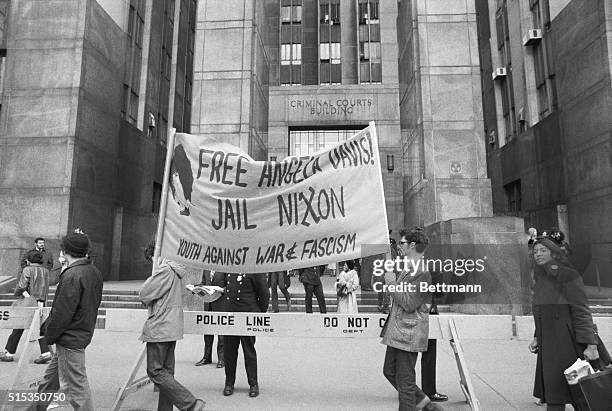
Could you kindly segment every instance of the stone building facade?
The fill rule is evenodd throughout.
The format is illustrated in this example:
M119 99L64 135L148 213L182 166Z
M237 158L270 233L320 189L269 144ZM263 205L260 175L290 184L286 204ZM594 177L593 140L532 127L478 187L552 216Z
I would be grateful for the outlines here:
M612 234L600 220L610 211L610 67L609 48L610 0L595 2L584 0L537 1L471 0L82 0L72 1L0 0L0 53L4 67L0 129L0 275L16 275L18 257L38 235L48 238L52 252L69 227L80 226L91 234L97 264L107 279L140 279L149 274L141 253L156 230L167 130L172 127L195 134L210 134L244 148L257 160L307 154L337 143L374 120L378 131L389 228L395 231L404 226L454 227L461 238L475 238L469 227L483 227L491 241L517 241L521 223L515 219L494 220L495 215L517 215L536 225L559 225L567 229L579 257L607 252ZM524 47L522 36L534 26L535 7L548 13L548 20L539 14L544 39ZM485 223L435 225L443 221L481 217ZM506 68L506 79L491 76L500 67Z
M575 263L584 272L586 284L612 287L612 227L607 222L612 212L612 53L612 1L568 0L480 0L475 3L478 11L479 50L481 59L484 117L484 127L487 138L486 150L488 169L493 189L493 208L496 214L516 215L524 218L526 227L534 226L541 231L555 225L566 233L573 250Z
M59 0L53 1L13 0L2 3L4 14L2 36L4 70L0 122L0 275L13 276L19 273L19 259L23 251L32 247L34 238L45 237L48 246L57 258L60 238L71 228L80 227L90 234L93 245L92 256L106 279L144 278L148 273L141 251L154 234L161 190L166 131L170 123L179 130L188 130L190 123L196 0ZM177 53L176 64L172 65L172 52Z

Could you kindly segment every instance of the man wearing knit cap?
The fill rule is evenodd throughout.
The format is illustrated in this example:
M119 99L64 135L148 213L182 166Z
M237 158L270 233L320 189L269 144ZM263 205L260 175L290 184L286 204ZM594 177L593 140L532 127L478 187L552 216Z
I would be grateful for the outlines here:
M92 339L102 295L103 279L100 271L89 262L88 255L90 244L88 236L78 229L62 238L60 255L66 259L67 267L60 275L50 315L41 328L47 342L56 345L56 352L45 372L42 383L38 386L38 392L63 392L74 409L85 410L94 410L85 367L85 349ZM49 401L30 404L29 410L46 410Z

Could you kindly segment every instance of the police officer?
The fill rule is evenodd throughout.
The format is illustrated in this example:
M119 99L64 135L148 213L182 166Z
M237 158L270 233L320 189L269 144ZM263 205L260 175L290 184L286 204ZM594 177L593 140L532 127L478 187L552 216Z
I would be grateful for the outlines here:
M269 304L269 292L267 284L267 278L265 273L251 274L236 274L226 273L224 282L225 290L224 296L225 300L225 308L227 312L266 312ZM257 397L259 393L257 374L257 359L254 336L244 336L224 335L225 383L223 395L228 396L233 394L236 375L236 370L239 345L242 345L248 382L250 387L249 392L249 397Z

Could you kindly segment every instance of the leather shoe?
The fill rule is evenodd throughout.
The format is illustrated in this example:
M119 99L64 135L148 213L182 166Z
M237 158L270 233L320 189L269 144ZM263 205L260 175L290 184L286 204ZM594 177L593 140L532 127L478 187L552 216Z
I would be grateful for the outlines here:
M205 406L205 402L203 400L199 399L197 399L195 404L191 410L192 411L203 411Z
M234 386L232 385L226 385L223 391L223 395L225 396L229 396L233 394L234 390Z
M432 394L434 395L429 396L430 400L434 402L444 402L448 400L448 396L444 394L436 393Z
M201 360L196 363L195 362L195 366L201 366L205 365L210 364L212 363L212 359L208 357L203 357Z
M5 362L13 362L14 360L13 356L8 356L4 354L3 354L1 355L0 356L0 361Z
M51 361L52 357L51 355L45 356L42 355L40 356L34 360L34 363L37 364L46 364Z
M259 394L259 390L258 385L254 385L250 387L249 392L249 397L257 397Z
M216 366L218 368L224 368L224 363L223 361L219 361Z

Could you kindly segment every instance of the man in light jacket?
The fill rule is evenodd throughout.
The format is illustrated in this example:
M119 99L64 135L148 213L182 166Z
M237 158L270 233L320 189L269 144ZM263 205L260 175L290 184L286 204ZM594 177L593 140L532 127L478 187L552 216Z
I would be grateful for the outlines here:
M399 291L390 292L392 303L392 308L381 334L382 344L387 345L383 373L389 381L398 392L400 411L413 411L419 409L430 411L443 410L440 406L432 402L416 384L415 366L419 352L427 351L429 330L429 307L432 297L430 293L420 291L419 286L420 282L431 283L430 273L426 271L425 262L422 258L429 241L427 236L419 227L408 231L403 229L400 233L401 238L398 248L399 255L420 264L416 270L402 271L394 278L393 272L385 279L386 285L401 286L394 288Z
M204 409L204 401L198 399L174 378L175 354L176 341L183 338L183 311L182 296L184 287L185 267L175 262L163 259L154 272L144 283L139 293L139 299L148 309L148 318L145 322L140 340L147 343L147 374L153 383L159 388L158 411L172 411L174 405L180 410L199 411Z

